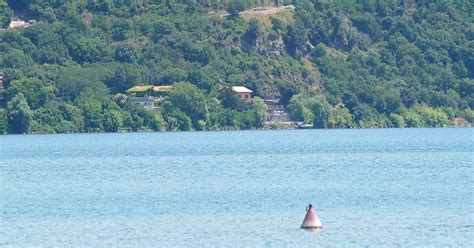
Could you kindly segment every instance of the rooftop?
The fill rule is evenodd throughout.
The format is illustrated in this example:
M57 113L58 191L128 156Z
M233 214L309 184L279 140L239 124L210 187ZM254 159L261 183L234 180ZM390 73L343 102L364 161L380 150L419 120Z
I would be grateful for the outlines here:
M153 89L153 91L158 92L164 92L169 91L174 89L174 87L172 86L154 86Z
M134 86L127 90L126 92L129 93L143 93L151 90L155 92L166 92L171 90L175 88L172 86L160 86L146 85L142 85L140 86Z
M253 91L243 86L232 86L232 90L235 92L240 93L252 93Z
M280 99L273 99L265 98L263 99L264 103L269 104L280 104Z
M134 86L127 90L126 92L129 93L139 93L147 91L152 89L154 87L151 85L146 85L142 86Z

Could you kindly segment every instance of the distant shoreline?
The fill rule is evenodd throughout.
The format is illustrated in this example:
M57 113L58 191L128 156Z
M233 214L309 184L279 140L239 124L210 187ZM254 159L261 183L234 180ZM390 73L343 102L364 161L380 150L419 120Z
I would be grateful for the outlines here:
M362 128L358 127L352 128L294 128L296 127L288 128L267 128L245 129L227 129L205 130L201 130L179 131L171 131L167 130L163 131L143 130L139 131L129 131L107 132L74 132L52 133L30 133L16 134L14 133L0 134L5 136L10 135L43 135L66 134L114 134L118 133L122 134L129 133L177 133L200 132L225 132L248 131L269 131L298 130L356 130L379 129L448 129L473 128L472 124L469 126L457 126L435 127L406 127L402 128L392 127L374 127L368 128L366 127Z

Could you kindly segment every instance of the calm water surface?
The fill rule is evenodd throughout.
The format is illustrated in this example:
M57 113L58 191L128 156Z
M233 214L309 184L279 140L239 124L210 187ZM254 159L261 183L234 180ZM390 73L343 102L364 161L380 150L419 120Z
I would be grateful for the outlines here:
M157 133L0 136L0 246L267 246L272 247L319 246L474 246L474 171L473 167L474 129L376 129L372 130L325 130ZM308 203L314 204L325 229L318 233L311 233L299 229Z

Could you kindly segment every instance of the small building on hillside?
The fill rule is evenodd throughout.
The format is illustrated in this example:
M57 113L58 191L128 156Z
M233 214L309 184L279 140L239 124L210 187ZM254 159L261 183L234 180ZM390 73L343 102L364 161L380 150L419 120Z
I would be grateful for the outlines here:
M136 86L132 87L126 91L127 95L129 96L127 100L132 103L138 104L149 110L155 110L159 109L155 104L155 102L159 102L162 98L164 96L175 87L171 86L161 86L145 85L140 86Z
M279 99L263 99L264 103L267 105L266 120L270 122L287 122L291 119L284 106L280 101Z
M232 86L232 91L235 92L238 97L247 102L252 102L252 95L253 91L243 86Z
M138 104L140 105L146 109L151 110L155 110L156 108L154 102L155 104L155 100L154 97L144 96L140 97L132 96L127 99L132 103Z

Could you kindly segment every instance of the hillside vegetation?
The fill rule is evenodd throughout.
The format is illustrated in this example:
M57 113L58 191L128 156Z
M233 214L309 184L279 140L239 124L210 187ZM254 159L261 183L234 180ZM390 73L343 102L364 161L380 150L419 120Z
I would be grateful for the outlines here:
M280 98L294 120L312 124L317 128L385 127L440 127L462 118L472 123L474 116L474 2L467 0L452 1L374 0L308 0L280 1L284 5L292 4L296 8L258 18L248 14L240 16L240 12L249 8L274 5L273 1L162 0L0 0L0 59L0 68L4 73L5 98L0 109L0 133L101 132L152 130L205 130L261 128L264 122L266 106L260 98ZM174 90L158 102L159 111L150 111L114 96L135 85L175 85ZM252 105L237 98L230 89L231 85L243 85L254 91L257 98ZM12 19L36 20L29 28L6 29Z

